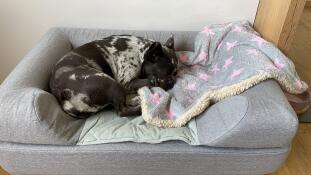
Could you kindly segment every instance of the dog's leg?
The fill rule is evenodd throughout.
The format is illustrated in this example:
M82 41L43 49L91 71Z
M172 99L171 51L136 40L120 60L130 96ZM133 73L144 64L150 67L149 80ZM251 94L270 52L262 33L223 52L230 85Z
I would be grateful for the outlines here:
M118 115L123 116L137 116L141 114L141 109L140 104L136 106L131 106L127 104L126 99L127 98L126 95L125 91L124 91L121 89L114 88L117 90L114 92L113 105Z
M150 87L152 85L152 81L148 79L134 79L136 80L132 80L127 86L127 89L131 92L135 92L135 94L137 90L142 87L146 86Z
M126 105L129 106L135 107L136 106L140 105L141 101L140 96L137 94L130 94L126 96Z
M138 106L133 107L131 106L127 106L121 107L120 111L118 111L118 115L123 116L136 116L141 115L141 107L140 105Z

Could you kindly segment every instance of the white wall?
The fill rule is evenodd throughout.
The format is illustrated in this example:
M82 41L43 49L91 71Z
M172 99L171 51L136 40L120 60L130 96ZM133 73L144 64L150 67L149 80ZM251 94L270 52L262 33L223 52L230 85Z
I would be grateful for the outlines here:
M53 26L97 27L98 28L123 29L129 29L170 30L198 30L207 24L228 22L231 21L245 19L253 22L259 0L219 0L215 1L205 0L0 0L0 83L14 67L17 63L48 29Z

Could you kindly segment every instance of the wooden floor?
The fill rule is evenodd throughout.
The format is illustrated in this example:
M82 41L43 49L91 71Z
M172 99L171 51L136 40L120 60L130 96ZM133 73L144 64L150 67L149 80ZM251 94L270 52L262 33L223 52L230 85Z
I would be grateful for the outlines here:
M291 153L288 158L288 159L278 172L271 174L274 175L311 175L311 123L309 124L303 123L305 124L300 124L299 128L298 133L294 140ZM302 79L306 81L311 86L311 7L305 9L302 19L298 28L296 36L293 45L292 49L289 54L289 55L294 62L297 70ZM9 175L5 171L0 168L0 175Z
M304 11L299 25L297 31L292 47L290 51L289 56L293 61L296 67L296 69L301 78L308 83L311 88L311 6L308 6ZM308 124L300 124L299 128L298 133L293 143L292 151L288 159L285 164L278 172L272 175L311 175L311 123Z
M278 172L271 174L274 175L311 175L311 123L304 123L299 125L299 128L298 133L295 138L292 147L291 153L288 158L286 162L281 168Z
M6 173L3 169L2 170L0 166L0 175L8 175L8 173Z
M1 168L0 166L0 175L10 175L7 173L2 169Z

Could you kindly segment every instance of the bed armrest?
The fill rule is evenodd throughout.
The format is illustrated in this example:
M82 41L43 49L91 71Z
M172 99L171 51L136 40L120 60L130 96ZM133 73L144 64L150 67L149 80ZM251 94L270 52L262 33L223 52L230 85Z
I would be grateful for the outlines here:
M267 80L253 87L239 95L227 98L210 107L201 117L197 118L197 124L200 142L205 145L216 147L227 147L250 148L268 148L288 146L291 142L296 133L298 125L297 116L289 104L280 87L274 80Z
M35 144L58 144L65 145L76 144L79 137L84 120L77 120L70 117L62 111L57 102L56 98L52 95L42 90L35 88L23 88L21 89L1 91L0 98L0 141Z
M58 28L53 28L46 33L33 50L29 52L15 68L0 86L0 141L1 141L36 144L74 144L77 142L81 128L85 121L73 119L63 112L59 106L55 97L44 90L48 89L48 84L52 66L66 53L71 50L71 43L63 33Z
M41 89L47 89L48 85L49 79L53 65L64 55L72 49L71 44L66 35L64 35L60 29L56 28L52 28L45 34L34 48L26 55L6 78L1 85L1 89L13 89L33 87Z

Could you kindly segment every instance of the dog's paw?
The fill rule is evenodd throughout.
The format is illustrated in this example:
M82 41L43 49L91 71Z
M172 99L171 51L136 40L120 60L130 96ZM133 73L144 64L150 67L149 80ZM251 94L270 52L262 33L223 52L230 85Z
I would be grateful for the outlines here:
M117 111L117 114L120 116L125 117L132 116L136 116L141 115L141 109L140 104L139 106L131 107L130 106L124 107L120 110L122 111Z
M132 106L133 107L140 106L141 102L141 100L139 96L137 95L133 96L129 95L128 97L127 95L126 104L128 106Z

